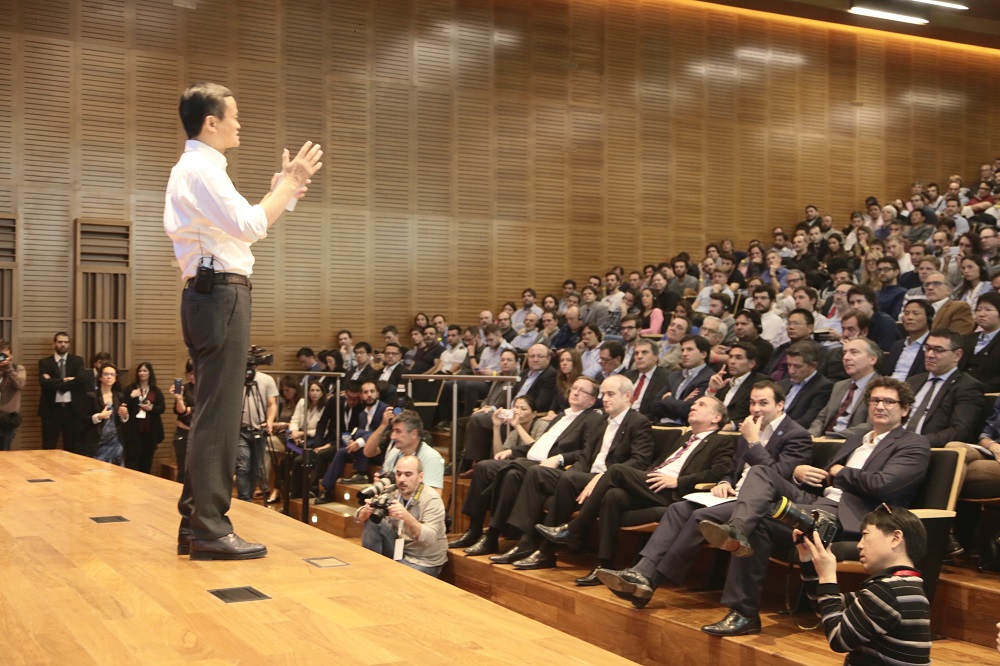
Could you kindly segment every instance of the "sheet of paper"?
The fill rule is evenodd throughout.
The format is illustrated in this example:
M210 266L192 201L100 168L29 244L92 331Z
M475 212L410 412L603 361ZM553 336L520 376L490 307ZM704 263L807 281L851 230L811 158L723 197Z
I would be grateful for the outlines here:
M696 492L690 493L684 496L684 499L688 500L710 507L729 502L734 501L736 497L720 498L715 496L710 492Z

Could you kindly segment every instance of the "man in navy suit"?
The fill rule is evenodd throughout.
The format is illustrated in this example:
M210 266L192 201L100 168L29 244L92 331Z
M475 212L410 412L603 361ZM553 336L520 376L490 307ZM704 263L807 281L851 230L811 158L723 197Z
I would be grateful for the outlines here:
M883 361L881 374L903 381L913 376L926 372L924 348L934 314L933 306L924 299L916 299L908 302L903 308L900 318L906 337L894 343Z
M966 335L964 343L963 353L960 363L960 369L977 379L983 384L986 392L991 393L1000 392L1000 329L1000 292L987 292L979 297L974 315L979 331Z
M760 632L759 604L772 543L787 543L791 536L785 524L766 519L776 502L785 497L805 511L818 509L835 516L840 528L840 538L859 538L862 518L882 503L907 507L926 473L930 458L930 446L927 438L903 427L902 422L913 405L914 396L908 384L891 378L877 377L868 383L864 396L873 429L864 435L859 433L849 437L825 469L804 465L796 466L790 482L771 467L757 466L749 470L728 522L702 521L698 528L710 545L733 553L721 602L731 610L723 620L701 628L707 633L720 636L732 636Z
M758 356L757 347L748 343L740 342L733 345L728 352L728 360L725 366L710 379L706 394L719 398L726 407L730 422L723 425L725 430L735 430L749 414L750 389L754 384L768 378L754 370L758 367Z
M736 504L733 500L710 507L692 501L680 501L671 504L641 554L638 563L631 568L621 571L599 570L596 576L620 596L629 599L638 608L645 607L658 584L665 580L678 585L682 584L704 541L698 527L700 521L708 519L723 523L732 516ZM758 466L772 468L781 479L789 479L797 466L807 464L811 459L812 441L809 432L783 412L785 394L774 381L764 380L754 385L751 392L751 413L741 424L741 433L729 471L710 492L720 500L737 497L741 494L748 470Z
M778 383L785 395L784 412L794 421L807 429L829 400L833 387L833 382L819 373L818 368L821 355L819 345L811 341L801 341L789 347L785 352L787 369L789 376Z
M677 445L648 467L638 468L623 464L615 464L592 482L592 490L587 488L577 494L566 478L561 479L556 489L554 506L545 517L544 524L536 524L534 528L547 539L539 551L552 554L555 544L565 544L572 549L581 546L586 532L595 519L600 518L599 567L575 582L582 586L599 585L598 569L610 566L618 536L618 530L625 512L656 507L667 507L680 500L699 484L718 481L730 469L736 448L736 438L718 433L719 424L728 421L725 407L716 399L705 395L692 403L690 419L691 434L677 441ZM580 511L576 518L569 522L569 517L578 506Z
M650 419L654 422L676 425L687 425L690 407L698 397L705 394L710 379L714 372L713 368L706 364L712 349L709 341L701 336L687 335L681 342L681 369L668 374L666 380L666 392L656 398L651 410Z
M346 483L365 483L369 480L367 473L369 458L364 455L364 448L367 440L381 424L388 404L379 400L379 391L375 380L368 380L361 384L361 403L358 409L352 410L352 418L343 432L351 437L347 443L333 442L328 444L337 448L321 482L324 492L320 499L332 501L331 493L338 478L342 475L348 461L353 461L354 474Z
M666 381L669 373L667 369L658 365L658 344L648 339L642 338L636 341L633 353L633 367L623 375L630 379L636 387L633 393L632 408L650 419L655 401L661 397L666 386Z

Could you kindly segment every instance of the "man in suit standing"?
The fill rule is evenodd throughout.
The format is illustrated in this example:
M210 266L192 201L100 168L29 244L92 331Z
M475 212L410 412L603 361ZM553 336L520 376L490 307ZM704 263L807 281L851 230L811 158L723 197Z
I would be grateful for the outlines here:
M925 435L932 447L943 447L950 441L970 442L975 441L983 422L983 384L957 368L962 354L962 335L947 329L935 329L930 332L924 346L925 362L928 372L911 377L906 380L914 394L914 410L906 426L907 430Z
M554 507L546 516L543 524L536 524L535 528L546 539L539 551L553 558L554 544L564 544L573 549L582 546L587 531L595 519L600 518L599 565L590 574L576 580L577 585L588 586L599 584L598 569L610 567L618 537L618 530L625 512L654 507L667 507L680 500L700 483L716 482L729 470L736 448L736 438L718 433L719 424L727 421L725 407L717 399L705 396L693 402L689 419L691 428L690 436L678 440L676 447L644 470L624 463L609 466L607 473L594 478L582 492L577 491L570 478L562 477L556 487ZM578 507L579 515L570 522L569 517Z
M58 332L53 339L55 355L39 360L39 381L41 388L38 410L42 423L42 439L43 449L56 449L61 433L64 450L83 455L82 440L87 409L84 403L88 383L92 380L82 357L69 353L70 337L66 332Z
M648 418L652 418L652 407L656 400L661 397L667 384L668 370L658 365L658 347L657 343L641 337L636 341L633 356L633 368L624 374L635 386L633 393L631 408Z
M964 335L973 332L975 327L971 309L967 302L951 300L953 288L945 275L939 272L929 274L923 286L927 301L934 307L936 314L930 326L932 330L944 328L950 329Z
M847 437L858 432L864 432L869 430L867 404L862 400L868 383L878 376L876 372L881 355L881 351L875 342L867 338L853 338L844 342L842 363L848 378L834 384L829 400L810 425L809 430L814 437L833 435Z
M380 399L387 404L391 403L395 398L398 385L402 384L403 367L402 362L402 348L398 343L387 342L382 352L383 366L376 380L380 391Z
M734 431L749 413L750 389L756 382L766 379L765 375L755 372L758 358L756 346L748 343L740 342L735 344L729 349L727 365L710 378L707 394L721 400L726 407L730 421L724 425L723 429Z
M979 297L975 313L975 321L981 331L966 335L959 367L982 383L986 392L991 393L1000 392L1000 336L997 335L1000 330L1000 292L987 292Z
M834 384L818 372L820 353L819 345L811 341L801 341L788 348L785 353L789 377L778 383L785 396L784 403L784 411L788 417L805 428L809 426L829 400Z
M618 595L629 600L638 608L645 607L657 586L665 580L678 585L682 584L704 541L698 527L702 519L725 523L732 515L736 502L730 501L709 507L693 501L678 501L669 507L646 546L641 551L638 563L631 568L621 571L599 570L596 576ZM781 479L789 479L796 468L809 462L812 448L811 437L807 431L787 416L783 409L784 395L780 387L768 379L754 385L751 395L751 414L742 422L735 455L727 473L710 492L719 499L738 498L742 492L748 471L757 466L771 467Z
M503 532L527 471L534 466L583 448L586 436L604 417L599 411L591 410L597 399L600 387L590 378L582 376L575 380L568 395L569 407L555 418L544 433L529 446L500 451L490 459L479 462L473 469L472 480L462 510L470 519L470 527L460 538L449 543L449 548L464 548L466 554L475 556L499 553L499 536ZM487 511L491 514L489 527L484 534L482 529Z
M733 553L721 602L731 610L722 621L701 628L707 633L719 636L733 636L760 632L759 604L772 543L788 543L790 535L787 525L766 519L775 503L784 496L804 511L818 509L826 512L838 521L840 538L859 538L862 518L882 503L907 507L926 473L930 458L930 446L926 438L902 427L902 422L912 406L914 397L908 385L895 379L879 377L869 383L864 393L873 429L865 434L855 434L846 441L825 469L804 465L796 466L790 482L772 467L755 465L747 474L728 521L720 523L704 519L698 527L709 545Z
M908 301L901 311L901 321L906 337L894 343L882 363L882 374L903 381L912 376L925 372L924 346L934 314L933 308L926 300L919 299Z
M707 389L709 381L715 371L706 362L712 350L710 342L702 336L688 335L681 342L681 365L682 369L668 374L666 381L666 392L653 403L650 417L652 421L666 424L681 425L688 425L688 417L691 406Z
M520 530L522 535L516 548L523 556L517 559L511 558L516 568L525 569L551 568L556 564L553 549L546 547L536 550L538 539L534 526L542 519L547 499L556 494L556 506L563 522L575 508L591 494L609 467L626 466L640 474L650 463L653 447L650 423L645 417L629 408L634 388L631 381L624 377L618 376L607 379L601 386L602 402L605 412L603 421L588 432L584 449L554 456L529 470L507 524Z

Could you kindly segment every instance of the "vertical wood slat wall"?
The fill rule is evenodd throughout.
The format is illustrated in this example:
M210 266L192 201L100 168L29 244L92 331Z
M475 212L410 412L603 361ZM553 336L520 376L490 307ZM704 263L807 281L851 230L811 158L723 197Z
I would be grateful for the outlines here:
M563 278L666 259L680 249L698 254L706 241L729 235L739 244L800 219L803 203L815 203L842 223L867 195L902 196L911 179L940 180L953 172L971 176L980 162L993 157L1000 54L680 0L202 0L191 11L162 0L0 0L0 212L17 218L14 349L33 375L56 330L75 330L72 219L91 218L131 220L134 264L126 361L151 360L164 380L179 374L185 357L178 324L179 274L161 224L164 185L183 142L176 114L177 94L192 80L227 83L238 94L243 146L230 154L230 174L249 199L264 194L281 148L313 139L325 144L326 166L305 200L256 246L254 342L274 348L280 363L289 364L298 345L326 346L343 326L370 340L384 324L406 325L416 310L441 311L453 322L474 323L478 310L518 296L523 285L554 293ZM20 445L37 442L37 419L28 418ZM38 385L31 379L25 409L33 410Z

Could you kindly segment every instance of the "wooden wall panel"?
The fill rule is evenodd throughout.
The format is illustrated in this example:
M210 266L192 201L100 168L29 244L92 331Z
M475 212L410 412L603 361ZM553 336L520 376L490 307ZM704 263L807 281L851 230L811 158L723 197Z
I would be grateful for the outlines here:
M683 249L698 257L707 241L729 235L740 245L800 220L804 203L815 203L842 225L869 194L888 199L906 195L911 179L943 181L954 172L971 180L1000 130L1000 116L990 111L999 92L999 53L680 0L199 0L194 11L159 0L0 0L0 211L17 215L21 255L15 343L24 359L49 352L55 329L72 329L69 228L75 216L131 220L136 261L129 358L176 366L187 355L179 341L177 268L162 228L163 189L184 142L176 111L179 91L195 80L216 80L235 90L241 112L242 146L228 155L230 175L249 200L265 194L283 146L295 150L307 138L324 144L326 165L303 201L256 246L254 338L288 364L299 345L328 346L341 326L376 342L381 326L392 323L406 331L415 310L442 311L452 323L471 324L481 309L519 298L522 287L557 293L563 279L664 260Z

